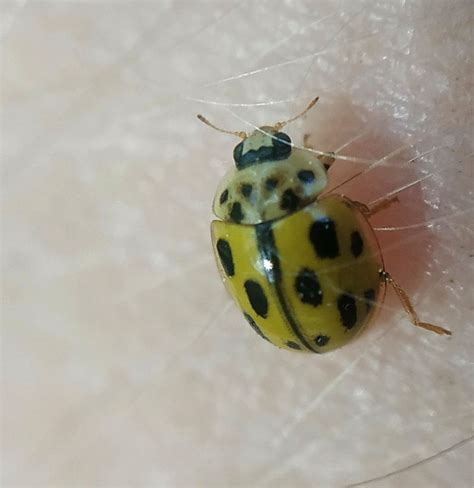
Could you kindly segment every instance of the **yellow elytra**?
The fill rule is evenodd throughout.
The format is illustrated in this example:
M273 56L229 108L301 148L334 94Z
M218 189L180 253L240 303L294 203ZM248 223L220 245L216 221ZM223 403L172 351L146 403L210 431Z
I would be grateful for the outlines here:
M253 329L263 338L280 348L321 353L341 347L352 339L367 325L384 296L383 287L389 283L398 295L413 324L440 334L451 334L448 330L419 320L406 294L385 269L377 239L368 219L372 214L392 201L388 200L371 209L340 195L320 196L328 181L327 172L334 160L331 153L321 156L293 146L288 135L280 131L285 125L303 115L318 101L316 97L302 113L288 121L261 127L252 133L222 131L199 115L201 121L220 131L235 134L243 139L234 149L235 168L226 176L218 187L213 208L218 219L212 222L211 233L217 264L226 287Z

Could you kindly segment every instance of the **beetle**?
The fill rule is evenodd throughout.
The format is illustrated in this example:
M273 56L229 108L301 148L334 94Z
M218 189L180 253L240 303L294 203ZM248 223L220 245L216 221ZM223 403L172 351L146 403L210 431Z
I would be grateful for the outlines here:
M279 348L317 353L324 353L340 347L352 340L372 319L375 309L383 303L385 285L390 285L398 296L413 325L444 335L451 335L449 330L420 320L406 293L385 268L381 249L369 217L397 199L387 198L372 208L341 195L323 195L328 183L328 172L337 156L333 153L318 154L293 145L289 136L280 129L305 114L319 101L317 96L302 113L286 121L258 128L251 133L227 131L214 126L203 115L197 115L201 121L219 131L235 135L243 139L234 147L233 156L235 165L218 186L212 210L219 219L211 223L212 244L219 270L225 285L249 324L260 336Z

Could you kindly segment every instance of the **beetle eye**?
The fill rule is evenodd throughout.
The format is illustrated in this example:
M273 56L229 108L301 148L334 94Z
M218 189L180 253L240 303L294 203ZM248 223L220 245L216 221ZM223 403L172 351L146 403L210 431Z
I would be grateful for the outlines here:
M286 134L282 132L278 132L274 134L273 144L274 156L275 159L283 159L287 157L291 152L291 141L290 137Z
M233 153L233 157L237 167L240 165L242 155L243 147L243 142L241 142L235 146Z

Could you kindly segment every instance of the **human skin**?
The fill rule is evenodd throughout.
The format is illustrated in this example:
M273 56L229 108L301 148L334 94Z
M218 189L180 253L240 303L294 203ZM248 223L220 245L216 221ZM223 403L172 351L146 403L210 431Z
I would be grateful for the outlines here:
M221 1L190 2L3 2L2 49L2 253L3 485L8 486L318 486L423 487L471 487L473 381L472 376L472 73L472 1ZM342 150L330 173L332 187L379 160L373 169L337 190L366 204L400 188L399 201L373 219L388 271L404 286L422 319L452 329L451 339L413 328L390 289L376 321L355 341L340 350L318 357L278 350L260 339L248 326L222 287L213 259L209 233L210 211L216 185L232 163L232 150L238 139L203 126L194 116L200 112L223 129L246 130L293 116L318 94L321 99L307 116L284 129L299 146L307 133L312 147L322 151Z

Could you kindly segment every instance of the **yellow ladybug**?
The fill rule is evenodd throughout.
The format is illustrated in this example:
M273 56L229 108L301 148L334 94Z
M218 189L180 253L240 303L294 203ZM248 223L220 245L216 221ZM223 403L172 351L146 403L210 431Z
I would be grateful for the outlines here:
M451 334L448 330L419 320L406 294L384 268L381 252L373 229L368 219L374 213L388 204L389 200L371 208L340 195L319 196L328 184L327 172L334 160L331 153L321 156L301 148L294 147L289 136L280 131L286 124L303 115L318 101L316 97L300 115L271 126L263 126L251 133L225 131L216 127L199 114L199 119L217 130L239 136L243 139L234 149L235 168L220 182L212 208L218 219L211 224L212 241L217 263L225 285L253 329L263 338L280 348L310 352L322 353L341 347L357 335L370 320L381 301L384 284L390 284L398 295L413 324L440 334Z

